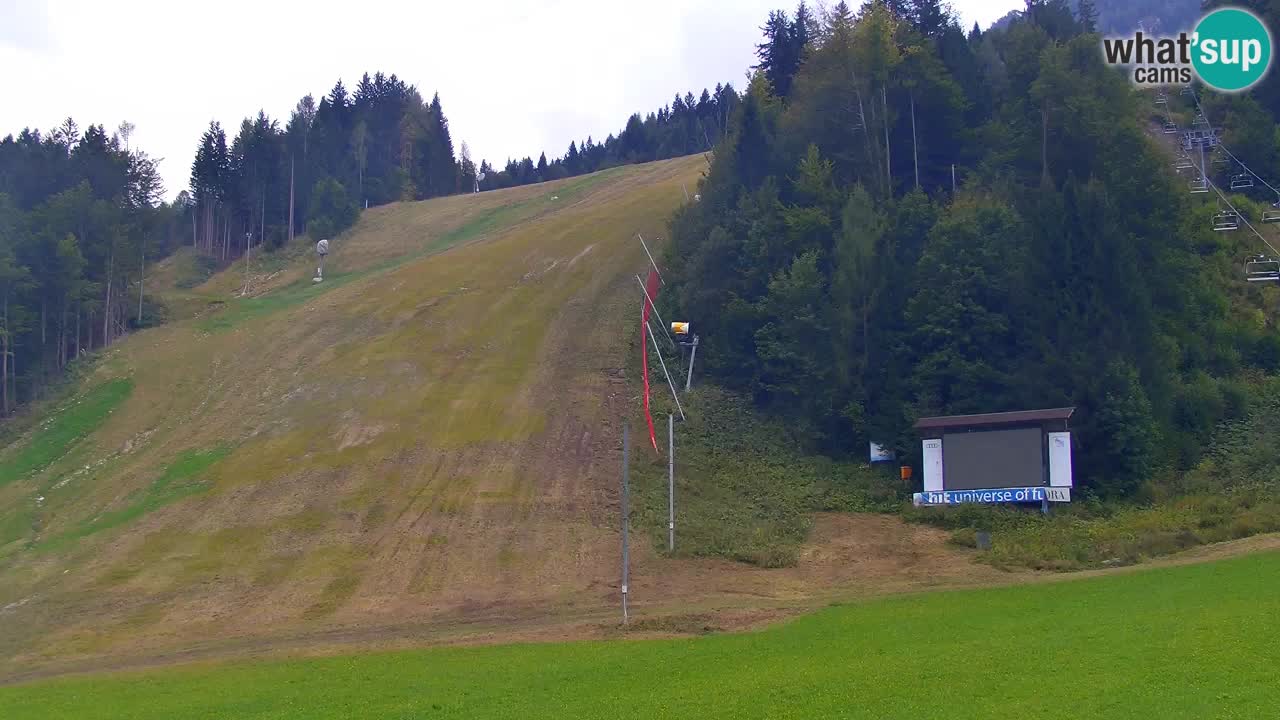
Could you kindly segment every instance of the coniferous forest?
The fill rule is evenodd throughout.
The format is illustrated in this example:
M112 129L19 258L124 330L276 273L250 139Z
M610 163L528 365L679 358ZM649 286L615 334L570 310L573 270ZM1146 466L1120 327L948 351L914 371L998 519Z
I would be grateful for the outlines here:
M363 207L457 193L502 188L701 151L711 160L697 201L673 219L668 312L694 321L705 343L698 358L714 381L750 395L762 411L788 420L801 443L823 453L858 457L871 440L913 453L912 420L923 415L1074 405L1081 473L1100 495L1131 496L1164 471L1181 471L1202 462L1213 429L1242 416L1261 378L1280 369L1275 290L1245 285L1240 270L1246 254L1263 250L1246 234L1213 233L1213 205L1191 197L1155 130L1161 114L1116 71L1103 66L1098 33L1133 20L1089 0L1035 0L988 29L964 29L941 0L872 0L855 9L846 4L772 12L763 22L758 62L742 95L730 85L679 96L652 113L632 115L616 135L572 142L561 156L477 162L453 137L439 95L429 99L394 75L364 75L350 91L340 80L319 101L307 94L284 121L257 112L231 133L216 121L194 142L189 187L167 203L154 160L130 143L132 126L80 128L72 119L52 131L25 130L0 141L0 401L4 413L42 393L76 357L163 318L163 308L146 293L147 264L188 245L215 263L284 246L297 236L329 237L351 226ZM1230 97L1201 93L1205 110L1226 141L1261 177L1280 178L1280 76L1273 72L1256 90ZM1152 0L1129 8L1180 24L1186 7ZM1280 20L1261 0L1246 3L1278 27ZM1246 208L1275 201L1264 194L1237 199Z
M710 149L720 138L739 97L731 85L675 97L671 104L647 115L633 114L616 136L571 142L563 157L509 160L501 170L473 160L464 142L456 151L439 96L428 101L396 75L365 74L351 92L340 79L324 97L303 96L284 124L262 112L242 120L233 137L215 120L197 141L188 187L167 203L155 160L128 143L133 129L127 122L111 132L99 124L82 130L71 118L49 133L28 129L0 140L0 368L3 413L42 394L76 356L103 347L129 330L163 321L163 308L146 294L146 266L179 247L191 246L215 264L234 261L247 251L276 250L303 233L313 238L329 237L352 225L363 207L472 191L478 173L484 173L481 191L523 185L592 172L617 165L675 157Z
M1171 167L1174 149L1154 127L1153 93L1136 93L1122 73L1103 65L1092 4L1037 0L996 30L964 32L939 0L886 0L853 9L841 2L820 15L805 7L770 15L758 67L702 184L700 202L681 209L674 222L664 314L691 320L703 341L698 358L715 381L751 395L760 408L789 422L801 443L822 452L865 458L868 441L891 444L907 459L919 453L912 423L922 416L1073 406L1078 474L1098 496L1133 496L1155 479L1197 466L1217 425L1241 418L1262 377L1280 369L1275 290L1246 284L1242 270L1247 255L1268 250L1252 233L1215 233L1210 226L1215 203L1193 197ZM1276 178L1275 74L1263 87L1249 94L1204 97L1205 110L1230 145L1261 176ZM1274 202L1266 191L1234 203Z

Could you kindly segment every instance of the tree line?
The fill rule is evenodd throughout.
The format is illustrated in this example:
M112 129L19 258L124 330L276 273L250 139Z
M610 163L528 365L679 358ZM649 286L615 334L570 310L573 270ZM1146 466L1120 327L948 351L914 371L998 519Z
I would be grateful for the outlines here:
M323 238L354 224L359 208L401 200L416 200L458 192L463 185L446 118L438 94L427 103L415 88L395 76L364 74L352 93L340 81L317 103L311 94L300 99L285 125L261 112L243 120L229 143L226 130L214 120L201 138L192 166L190 179L193 246L225 261L259 245L276 249L304 231Z
M334 235L354 223L360 209L397 201L418 200L476 189L487 190L546 181L597 171L611 166L669 158L710 149L720 138L738 97L731 85L717 85L714 94L704 90L698 99L689 93L643 118L635 113L616 137L611 134L603 141L571 142L564 156L548 161L544 152L537 159L509 160L501 171L482 159L478 166L464 142L457 157L438 93L427 103L415 88L391 74L364 75L351 93L341 80L317 103L312 95L303 96L283 126L263 112L243 120L232 140L218 122L212 122L201 138L192 166L189 203L194 247L225 261L263 244L269 249L279 247L303 231L316 238Z
M624 128L617 135L609 134L601 143L588 136L583 142L571 141L564 156L548 161L544 151L535 163L529 156L519 160L508 159L501 171L482 161L478 171L486 176L479 186L482 191L553 180L594 172L616 166L672 158L711 150L723 134L738 100L738 94L731 84L717 84L713 92L704 89L696 99L692 92L675 96L671 103L645 115L637 113L630 116ZM464 177L475 176L468 153L463 154Z
M1214 425L1245 412L1250 376L1280 370L1280 333L1264 313L1265 290L1245 286L1239 269L1251 236L1214 234L1209 227L1213 206L1193 199L1171 171L1171 155L1150 140L1144 122L1151 99L1133 91L1122 74L1103 64L1092 6L1074 9L1064 0L1033 0L997 29L965 32L940 0L870 0L855 13L843 1L824 11L773 12L765 24L758 64L701 186L701 202L682 207L673 220L664 315L691 319L703 341L699 359L714 380L751 395L762 410L787 419L800 442L825 452L864 456L869 440L890 445L909 458L920 452L911 424L919 417L1073 405L1078 473L1101 496L1133 496L1162 473L1196 465ZM1236 134L1273 138L1274 118L1248 96L1214 99Z
M439 95L428 100L394 74L364 74L352 92L340 80L318 101L311 95L302 96L284 124L261 111L242 120L233 137L215 120L200 137L191 167L189 187L167 203L155 159L128 144L134 127L126 122L110 133L100 124L82 130L71 118L49 133L29 128L0 140L0 413L39 396L78 355L105 346L128 331L163 321L163 307L146 293L146 266L185 245L222 264L240 258L246 251L278 249L303 232L315 238L331 236L354 224L362 207L473 191L478 173L486 173L480 188L494 189L589 173L615 165L656 160L707 150L720 140L739 97L731 85L717 85L714 92L686 93L652 114L630 116L623 130L599 143L589 137L552 161L509 160L502 171L472 159L464 142L457 158Z
M49 134L28 129L0 140L0 409L5 415L17 404L39 396L60 371L82 353L106 346L129 329L157 322L157 308L144 296L146 264L171 251L183 220L182 205L162 203L163 188L154 159L127 144L133 129L127 122L110 135L102 125L92 125L81 131L75 120L69 119Z

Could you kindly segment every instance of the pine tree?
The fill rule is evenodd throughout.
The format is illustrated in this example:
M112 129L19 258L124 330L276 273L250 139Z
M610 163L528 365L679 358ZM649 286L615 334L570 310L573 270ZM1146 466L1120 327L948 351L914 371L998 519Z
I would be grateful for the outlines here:
M775 96L782 98L788 97L791 90L791 82L800 60L796 55L792 33L792 24L785 11L771 11L767 24L761 28L765 36L765 42L757 46L757 55L760 61L754 68L764 73Z
M1098 12L1093 0L1078 0L1077 14L1080 25L1085 33L1095 33L1098 29Z
M438 93L435 93L429 107L430 126L427 131L429 153L428 158L428 173L427 196L432 197L457 191L456 182L457 173L455 157L447 120L444 114Z
M570 145L565 157L565 166L570 175L576 175L581 172L580 161L580 156L576 146L575 142L571 141Z

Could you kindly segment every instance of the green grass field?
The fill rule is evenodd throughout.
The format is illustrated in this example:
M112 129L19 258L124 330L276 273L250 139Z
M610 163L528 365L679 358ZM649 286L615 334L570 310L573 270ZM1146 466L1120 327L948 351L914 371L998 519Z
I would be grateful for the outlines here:
M28 441L0 462L0 486L13 482L43 468L62 456L80 440L99 426L116 407L128 397L133 388L133 380L122 378L107 382L72 400L53 412L48 419L40 424Z
M1280 661L1280 597L1275 592L1280 555L1272 552L1210 563L1055 583L896 597L832 608L762 632L681 639L452 648L347 657L193 666L146 673L70 678L0 689L0 717L7 718L424 718L633 717L656 718L1252 718L1273 717L1280 705L1275 669Z

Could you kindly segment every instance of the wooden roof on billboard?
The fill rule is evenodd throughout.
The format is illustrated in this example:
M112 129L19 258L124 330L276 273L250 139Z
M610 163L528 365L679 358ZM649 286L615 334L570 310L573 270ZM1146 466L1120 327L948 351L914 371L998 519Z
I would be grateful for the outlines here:
M963 427L975 427L1043 422L1048 421L1066 420L1074 414L1075 407L1058 408L966 415L930 417L918 419L914 427L918 430L940 429Z

